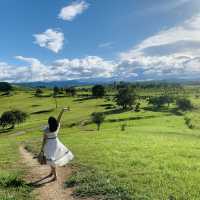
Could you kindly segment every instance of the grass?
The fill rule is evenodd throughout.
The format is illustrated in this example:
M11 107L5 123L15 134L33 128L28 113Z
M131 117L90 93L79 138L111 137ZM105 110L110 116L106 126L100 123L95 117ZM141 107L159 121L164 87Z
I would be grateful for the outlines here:
M106 200L119 200L146 199L150 200L171 199L199 199L200 193L199 188L200 172L200 139L199 128L197 125L194 129L190 129L185 122L185 116L188 116L198 124L198 117L193 118L200 113L198 107L200 99L194 97L195 94L190 96L197 110L181 115L177 115L172 112L174 105L171 106L169 110L165 109L156 111L144 108L149 106L143 100L141 106L141 111L136 113L131 111L121 112L112 112L112 107L106 110L106 106L114 103L103 99L88 99L81 101L77 101L71 97L63 97L57 99L59 107L70 106L71 111L65 114L62 121L60 133L60 139L75 155L75 159L71 164L78 169L70 179L66 181L66 186L77 186L74 195L83 197L94 196ZM42 135L41 130L50 115L56 116L60 110L55 109L54 99L50 97L46 98L33 97L33 92L16 91L14 95L9 97L3 96L0 99L0 111L2 112L11 108L15 108L27 111L29 113L33 113L26 122L10 132L1 134L0 139L0 170L4 172L0 174L0 197L4 198L9 190L18 195L16 199L24 199L21 196L21 190L17 190L10 185L6 188L1 186L1 180L7 174L12 177L16 174L20 181L25 169L17 162L20 160L17 149L19 143L25 142L28 149L36 153L39 149ZM96 124L88 123L80 123L90 119L90 113L99 111L106 112L106 120L101 127L100 131L96 131ZM27 133L20 135L16 135L15 132L19 132L23 130ZM121 125L126 123L125 131L121 131ZM27 186L22 184L22 188L26 191L30 190ZM23 192L25 196L30 194ZM75 125L70 127L70 123Z

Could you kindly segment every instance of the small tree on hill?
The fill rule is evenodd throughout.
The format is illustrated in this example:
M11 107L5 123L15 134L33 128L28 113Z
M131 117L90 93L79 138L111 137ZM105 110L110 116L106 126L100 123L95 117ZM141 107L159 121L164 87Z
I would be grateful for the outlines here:
M11 128L14 128L15 124L15 119L16 121L15 116L13 113L14 112L8 111L7 111L3 113L1 117L1 126L4 128L8 126L11 126Z
M193 107L193 106L190 100L185 98L179 98L181 99L177 99L176 104L178 109L182 110L183 111L187 111L192 109Z
M91 116L92 122L96 124L97 125L97 129L99 132L101 124L103 123L105 119L105 115L103 113L99 112L95 112L91 114Z
M134 91L129 87L123 87L125 88L120 88L118 91L118 93L115 98L117 105L122 106L123 109L126 109L128 106L129 108L132 107L132 104L133 106L136 100L136 95Z
M76 94L76 88L74 87L69 87L65 89L66 95L71 96L75 96Z
M10 84L6 82L0 82L0 92L4 92L8 93L13 89L11 84Z
M27 113L24 112L19 110L12 110L11 112L14 114L15 118L15 123L18 124L25 122L28 116Z
M102 85L96 85L92 87L92 96L98 98L102 98L105 94L105 87Z
M35 92L35 96L37 97L42 96L40 95L44 92L39 88L37 88Z
M10 127L13 128L15 127L15 124L19 124L24 122L26 120L27 116L27 114L26 113L19 110L15 110L11 111L8 111L4 112L1 116L1 121L0 119L1 125L3 128L8 126L12 126Z
M59 89L56 85L53 89L53 97L55 101L56 106L56 110L58 106L57 99L57 95L58 95L60 90Z

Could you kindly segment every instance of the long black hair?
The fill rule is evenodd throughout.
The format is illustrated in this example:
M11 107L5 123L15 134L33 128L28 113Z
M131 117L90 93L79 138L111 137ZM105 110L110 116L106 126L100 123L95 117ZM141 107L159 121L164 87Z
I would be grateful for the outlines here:
M56 131L58 127L58 123L56 119L53 117L49 117L48 121L49 127L50 132L55 132Z

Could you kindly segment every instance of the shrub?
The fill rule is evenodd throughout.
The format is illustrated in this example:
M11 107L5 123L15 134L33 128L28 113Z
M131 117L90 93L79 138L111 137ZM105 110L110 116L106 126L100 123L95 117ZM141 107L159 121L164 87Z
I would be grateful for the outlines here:
M187 111L192 109L193 107L193 106L190 100L185 98L179 98L181 99L177 99L176 104L178 109L183 111Z

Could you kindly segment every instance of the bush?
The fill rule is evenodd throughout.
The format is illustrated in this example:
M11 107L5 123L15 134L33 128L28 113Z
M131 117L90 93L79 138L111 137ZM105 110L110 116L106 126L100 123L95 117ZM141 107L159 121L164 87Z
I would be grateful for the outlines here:
M193 106L190 100L185 98L180 98L182 99L177 99L176 104L178 109L182 111L187 111L192 109L193 107Z

